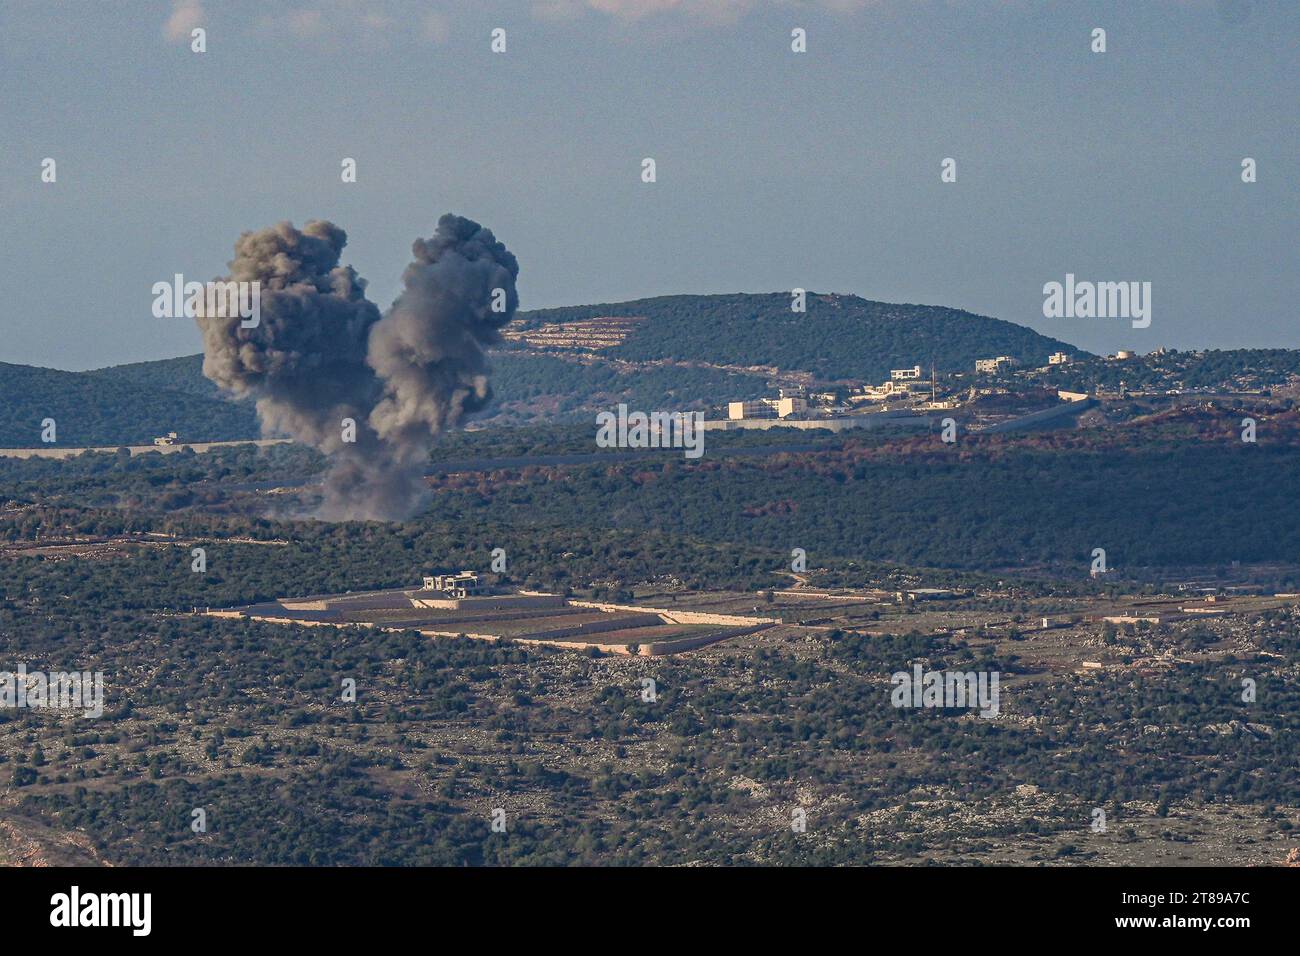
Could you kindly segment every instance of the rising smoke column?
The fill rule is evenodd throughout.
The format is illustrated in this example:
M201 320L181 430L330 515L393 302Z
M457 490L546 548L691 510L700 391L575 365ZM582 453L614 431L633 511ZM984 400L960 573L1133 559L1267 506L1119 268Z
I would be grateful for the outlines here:
M261 323L255 328L241 328L239 317L197 317L205 345L204 375L237 397L253 396L264 434L284 433L327 454L330 461L318 516L329 520L406 518L419 509L426 493L421 474L437 435L488 401L486 347L499 339L497 330L511 319L517 305L517 261L486 229L467 219L447 214L441 218L433 238L414 243L414 260L404 274L405 289L385 317L365 298L365 284L351 267L337 264L347 235L331 222L309 221L300 232L287 222L239 237L229 280L261 282ZM343 419L355 421L355 442L343 441ZM494 295L503 307L493 312Z
M413 242L413 261L403 273L404 290L386 315L370 330L368 363L383 384L384 397L371 412L369 423L382 440L393 445L399 457L426 460L434 438L447 427L457 425L465 414L482 409L490 398L485 349L500 340L499 329L512 319L518 304L515 281L519 270L516 259L489 231L471 220L449 214L442 217L432 238Z

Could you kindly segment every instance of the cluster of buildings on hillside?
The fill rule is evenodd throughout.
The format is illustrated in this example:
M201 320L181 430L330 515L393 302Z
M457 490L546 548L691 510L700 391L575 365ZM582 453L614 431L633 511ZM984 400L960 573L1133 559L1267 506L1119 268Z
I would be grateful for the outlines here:
M806 390L800 387L781 387L776 398L761 398L753 400L728 402L728 418L732 420L804 418L809 408L809 402Z
M728 402L726 418L708 425L715 428L816 427L871 427L884 424L925 423L925 413L959 408L984 396L1015 393L1018 389L1007 381L1012 377L1026 385L1044 386L1057 380L1057 376L1043 377L1041 373L1075 364L1076 354L1059 350L1047 356L1046 364L1038 367L1027 366L1011 354L975 359L973 372L945 374L941 387L932 367L927 376L920 364L890 370L887 379L877 384L842 383L833 391L809 391L805 386L781 386L775 396ZM1133 391L1122 381L1108 390L1093 381L1085 391L1076 386L1056 390L1059 400L1068 403L1149 395L1179 395L1223 392L1223 386L1191 388L1183 383L1182 376L1166 374L1152 391ZM1107 362L1136 363L1140 354L1127 349L1105 356ZM1237 383L1233 394L1246 394L1250 384ZM1151 353L1157 357L1167 354L1164 348ZM995 418L1004 411L995 409L992 413ZM1256 387L1260 395L1268 391ZM1088 374L1080 376L1087 383Z
M878 385L867 384L853 388L846 395L841 391L809 392L801 386L779 387L777 397L728 402L727 419L734 422L771 420L810 421L851 413L857 407L870 403L897 403L898 408L925 410L957 407L957 399L937 400L935 379L932 371L928 381L924 380L921 365L915 365L909 368L892 369L888 380ZM882 405L879 411L889 411L890 405Z
M927 377L920 364L909 367L890 369L889 378L879 384L864 384L836 391L810 393L802 386L779 387L777 396L728 402L726 419L741 428L746 423L762 424L779 422L789 424L830 420L838 416L850 416L839 421L860 420L863 413L893 412L908 413L948 410L960 407L963 399L1004 392L1005 388L974 385L964 386L960 395L948 389L941 397L933 367ZM974 364L975 375L998 375L1019 368L1022 363L1013 356L1000 355L985 359L977 359ZM1070 353L1056 352L1048 357L1048 367L1068 364L1074 359Z

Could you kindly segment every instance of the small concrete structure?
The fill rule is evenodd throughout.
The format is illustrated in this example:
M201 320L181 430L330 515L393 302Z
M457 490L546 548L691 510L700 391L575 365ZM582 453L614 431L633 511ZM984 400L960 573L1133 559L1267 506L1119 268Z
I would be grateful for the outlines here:
M464 598L477 595L483 590L477 574L471 571L464 570L456 574L451 574L428 576L423 576L423 590L442 592L454 598Z

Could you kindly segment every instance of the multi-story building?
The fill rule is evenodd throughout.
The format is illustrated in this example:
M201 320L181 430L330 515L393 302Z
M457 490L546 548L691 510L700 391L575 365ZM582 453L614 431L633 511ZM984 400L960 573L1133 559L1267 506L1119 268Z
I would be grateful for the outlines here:
M803 414L807 409L807 399L800 397L782 397L776 400L764 400L772 406L778 418L785 418Z
M989 359L980 359L975 362L975 373L995 374L1002 370L1003 367L1010 367L1020 364L1014 357L1004 355Z
M908 369L897 369L891 370L890 376L892 381L899 381L916 379L920 379L921 375L921 368L919 365Z
M808 405L807 398L792 396L773 399L767 398L749 401L734 402L728 403L728 418L732 420L770 418L785 418L800 415L806 412Z
M435 575L423 577L423 590L439 591L455 598L464 598L479 594L482 588L477 574L471 571L462 571L456 574Z
M777 417L774 410L768 401L759 399L734 402L728 403L728 419L735 420Z

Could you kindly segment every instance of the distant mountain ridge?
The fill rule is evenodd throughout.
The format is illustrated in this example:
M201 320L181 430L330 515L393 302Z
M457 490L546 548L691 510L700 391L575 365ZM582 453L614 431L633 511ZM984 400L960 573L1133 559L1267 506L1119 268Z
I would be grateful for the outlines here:
M487 416L509 421L573 419L623 400L642 408L700 408L729 400L755 397L767 391L767 375L745 370L760 367L810 373L817 379L885 380L891 368L934 365L938 371L971 370L975 359L1009 354L1024 363L1042 365L1055 350L1086 355L1072 346L1010 322L943 307L878 303L852 296L807 293L805 313L792 312L790 293L666 296L623 302L521 312L509 329L521 332L600 318L635 319L613 324L619 334L591 339L599 348L537 348L520 341L506 344L494 357L493 386L497 401ZM155 437L176 430L182 443L259 437L252 403L227 401L201 373L202 356L190 356L134 363L78 373L0 363L0 447L39 446L42 419L55 418L59 446L147 444Z
M972 370L975 359L1009 355L1025 364L1044 365L1054 351L1086 355L1081 349L1014 323L947 307L875 302L851 295L821 294L807 291L804 312L792 311L792 293L664 296L625 302L539 310L520 315L516 325L523 329L602 318L639 318L619 344L601 350L602 355L632 361L688 359L732 366L766 366L810 372L823 379L885 380L892 368L934 365L938 372Z
M256 417L252 405L223 400L202 376L200 355L83 372L74 372L0 363L0 447L41 447L43 420L54 419L57 445L65 447L148 444L153 438L176 430L187 441L230 440L258 437ZM203 385L211 387L210 395L203 395Z

